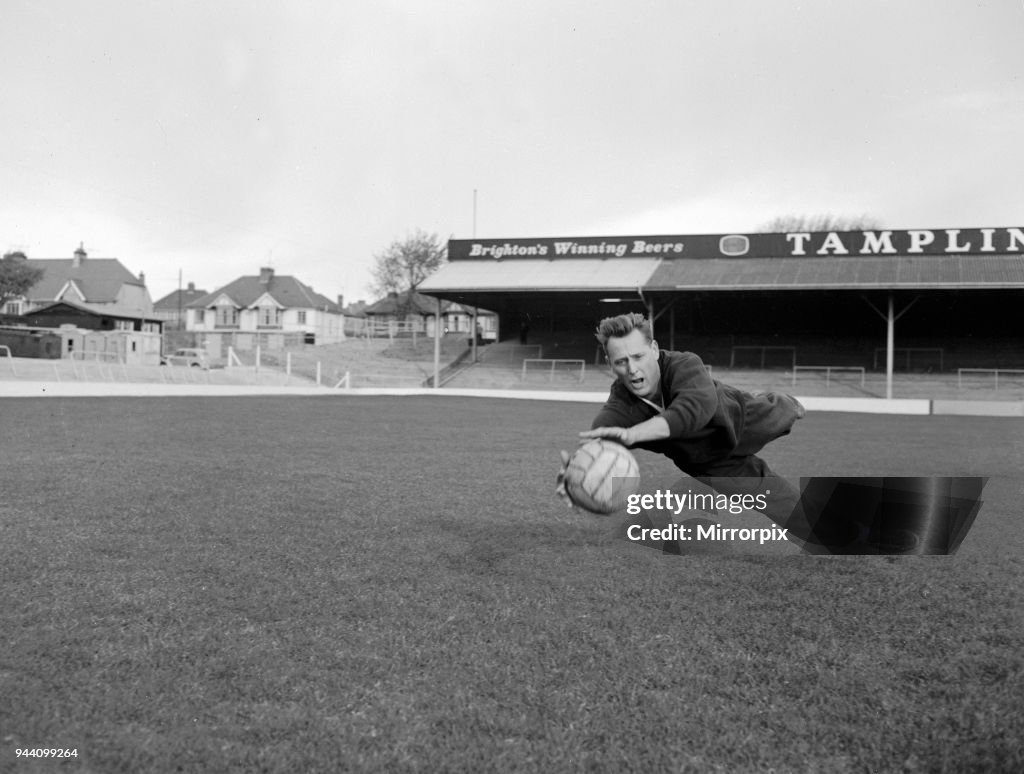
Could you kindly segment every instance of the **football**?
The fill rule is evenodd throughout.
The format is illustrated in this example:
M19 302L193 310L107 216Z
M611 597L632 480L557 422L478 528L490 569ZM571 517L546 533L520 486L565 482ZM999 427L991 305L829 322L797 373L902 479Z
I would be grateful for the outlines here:
M594 439L580 446L567 462L564 480L566 491L573 503L595 514L608 514L625 507L628 496L636 492L639 486L639 469L635 458L627 448L616 442L604 439Z

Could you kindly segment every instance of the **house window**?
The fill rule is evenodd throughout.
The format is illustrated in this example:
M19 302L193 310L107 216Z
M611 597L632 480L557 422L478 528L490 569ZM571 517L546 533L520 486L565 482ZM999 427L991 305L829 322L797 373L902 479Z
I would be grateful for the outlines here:
M204 324L204 309L199 309L195 311L195 324Z
M116 320L115 323L115 329L121 331L133 331L133 325L132 321L128 320Z
M222 306L216 308L216 325L220 327L238 327L238 310L232 306Z
M298 313L298 324L306 324L306 311L301 309Z
M271 306L264 306L259 308L259 326L264 327L280 327L281 323L281 309Z
M21 306L21 300L16 300L14 301L8 301L0 312L9 315L22 315Z

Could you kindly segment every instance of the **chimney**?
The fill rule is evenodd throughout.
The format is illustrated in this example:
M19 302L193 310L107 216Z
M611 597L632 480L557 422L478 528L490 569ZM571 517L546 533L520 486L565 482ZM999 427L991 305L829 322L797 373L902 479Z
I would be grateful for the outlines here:
M79 247L74 252L72 267L75 268L79 267L85 261L87 254L84 248L84 243L80 243Z
M340 309L344 307L343 294L338 294L337 297L337 305Z
M139 282L143 285L145 285L145 276L144 272L140 272L139 275Z
M194 282L189 282L187 287L187 291L191 293L195 291L195 289Z
M275 270L271 267L263 267L260 271L259 283L264 284L269 284L272 278Z

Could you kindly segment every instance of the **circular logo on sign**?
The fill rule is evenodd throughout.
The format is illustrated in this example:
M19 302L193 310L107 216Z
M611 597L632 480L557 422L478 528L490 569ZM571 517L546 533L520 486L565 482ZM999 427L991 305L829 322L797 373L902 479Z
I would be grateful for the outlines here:
M749 249L749 240L747 236L743 235L725 235L720 240L720 251L723 255L730 256L740 256L746 254Z

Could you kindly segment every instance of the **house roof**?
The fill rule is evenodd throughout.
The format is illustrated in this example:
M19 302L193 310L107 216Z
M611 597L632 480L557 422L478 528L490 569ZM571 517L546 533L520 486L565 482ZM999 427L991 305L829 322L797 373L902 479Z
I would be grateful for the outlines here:
M154 311L177 311L179 307L184 308L194 301L199 299L209 294L206 290L195 289L191 282L188 288L176 290L155 302L154 303Z
M492 311L478 307L475 307L465 303L456 302L452 302L444 311L449 314L454 313L461 313L471 315L475 313L478 315L492 315L496 314Z
M437 308L437 301L418 292L412 294L411 302L407 302L408 292L400 294L390 295L363 309L364 315L385 315L405 312L427 316L436 314ZM444 301L442 305L442 312L447 309L450 302Z
M97 307L84 303L70 301L62 299L41 306L25 313L24 317L44 316L60 307L67 307L71 310L92 316L118 319L139 320L157 322L153 316L117 311L107 307Z
M610 292L631 291L723 290L910 289L987 289L1024 287L1024 254L906 255L699 258L607 259L562 258L555 260L520 259L496 260L463 260L447 263L420 285L421 291L442 295L464 293L590 291Z
M360 300L345 307L342 311L346 316L355 317L364 317L366 308L368 308L367 302L363 300Z
M53 300L69 281L73 281L89 303L111 303L116 301L122 285L126 284L144 287L144 283L115 258L89 258L79 261L77 267L74 259L26 259L27 265L43 270L43 278L29 289L27 296L30 301L37 303Z
M268 295L284 308L307 309L324 309L338 314L340 310L336 302L318 293L292 276L271 275L267 282L261 282L261 277L257 275L240 277L230 283L187 303L187 308L206 308L212 305L220 296L225 295L232 299L239 308L250 308L261 296Z

